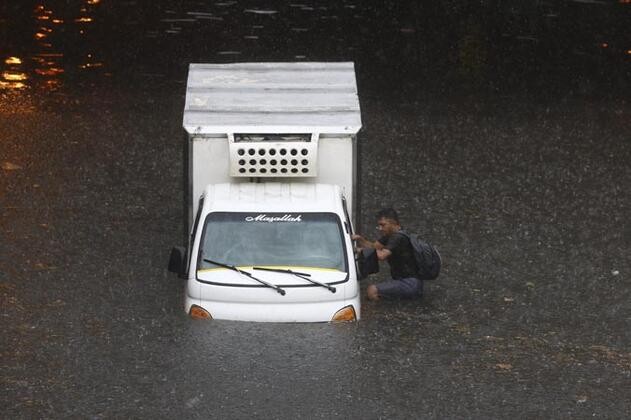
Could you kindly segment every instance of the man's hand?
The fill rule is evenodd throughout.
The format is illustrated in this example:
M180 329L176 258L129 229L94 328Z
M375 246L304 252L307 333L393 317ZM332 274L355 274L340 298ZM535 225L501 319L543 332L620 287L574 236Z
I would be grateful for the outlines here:
M357 234L353 234L351 237L352 240L357 242L358 247L361 248L370 248L374 247L373 244L362 236Z
M377 249L376 254L377 252L377 257L379 261L383 261L387 260L388 257L392 255L392 252L388 249L382 247L382 249Z
M351 236L351 240L357 241L357 244L359 248L373 248L379 251L381 250L385 250L384 246L381 242L377 241L373 242L368 240L362 236L357 234L355 234ZM391 254L387 254L387 255L379 259L384 259Z

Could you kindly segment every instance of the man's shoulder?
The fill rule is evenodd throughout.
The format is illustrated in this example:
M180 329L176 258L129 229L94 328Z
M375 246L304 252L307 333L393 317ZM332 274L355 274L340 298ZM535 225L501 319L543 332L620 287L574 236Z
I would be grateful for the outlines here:
M385 245L390 249L391 249L395 248L410 241L407 235L403 232L399 231L400 232L395 232L386 238L386 243L383 245Z

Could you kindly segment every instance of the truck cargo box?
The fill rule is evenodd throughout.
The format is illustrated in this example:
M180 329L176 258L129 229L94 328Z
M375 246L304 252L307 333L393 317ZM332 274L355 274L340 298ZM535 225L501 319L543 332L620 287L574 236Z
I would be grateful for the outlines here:
M296 181L339 185L348 200L352 219L357 215L357 148L356 135L361 126L360 110L353 62L331 63L246 63L224 64L191 64L189 70L183 124L187 134L187 180L188 222L189 228L197 208L197 202L206 185L229 182L245 182L295 179Z

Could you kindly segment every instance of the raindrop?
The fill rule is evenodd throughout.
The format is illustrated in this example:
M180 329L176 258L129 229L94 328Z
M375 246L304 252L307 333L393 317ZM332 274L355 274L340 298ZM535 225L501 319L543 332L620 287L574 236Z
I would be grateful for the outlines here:
M245 11L244 9L244 13L248 13L264 15L272 15L278 13L278 11L274 10L251 9L250 9L246 9Z
M171 19L173 18L169 18L167 19L161 19L161 22L169 23L180 22L195 22L195 19L191 18L179 18Z
M208 16L202 15L204 16L195 16L197 20L209 20L218 21L222 21L225 20L221 17L215 16Z

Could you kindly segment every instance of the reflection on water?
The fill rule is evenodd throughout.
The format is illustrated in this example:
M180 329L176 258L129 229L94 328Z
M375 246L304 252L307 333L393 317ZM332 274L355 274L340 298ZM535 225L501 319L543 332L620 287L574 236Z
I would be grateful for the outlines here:
M11 56L5 59L6 70L2 74L2 80L0 80L0 88L5 89L22 89L26 87L25 81L26 81L28 77L25 73L21 71L22 60L20 58Z
M85 38L89 31L88 25L94 22L96 7L101 0L85 0L75 5L76 10L72 10L67 3L61 3L57 1L39 1L27 16L10 16L15 22L8 19L18 31L31 31L32 38L30 43L21 38L17 45L9 45L8 54L16 54L5 57L0 80L0 90L19 90L31 87L41 88L52 91L57 89L63 85L63 77L65 73L104 67L102 60L96 60L92 52L82 53L86 43L80 38ZM19 11L26 13L26 8L22 7ZM17 54L21 50L26 52L23 54Z
M131 77L161 77L167 80L183 80L189 62L351 60L393 84L405 81L412 85L450 85L453 80L474 85L503 83L512 86L528 79L548 80L585 79L584 73L593 72L603 81L627 77L631 53L628 25L631 14L631 0L535 2L508 0L500 2L421 2L409 0L379 4L349 0L260 1L254 0L206 2L195 0L167 1L37 0L34 6L21 3L0 9L0 23L9 25L9 41L0 40L0 89L18 90L34 86L53 91L64 84L89 75L118 75L123 79Z

